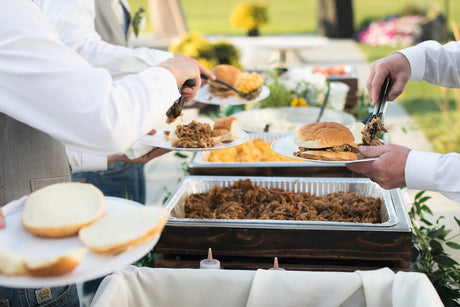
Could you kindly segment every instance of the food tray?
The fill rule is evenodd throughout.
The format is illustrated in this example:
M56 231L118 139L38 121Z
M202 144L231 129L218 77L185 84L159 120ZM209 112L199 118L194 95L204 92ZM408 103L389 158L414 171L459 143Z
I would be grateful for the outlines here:
M183 179L174 193L165 205L170 213L167 225L176 225L201 226L205 225L221 227L276 228L289 228L293 229L326 227L330 229L334 228L351 229L360 229L370 227L374 229L380 229L398 224L398 218L395 213L393 202L389 191L383 189L373 182L368 179L348 178L301 178L301 179L278 177L255 177L249 178L254 185L261 186L268 188L280 188L298 193L305 192L320 196L337 192L355 192L361 196L379 198L383 200L380 215L382 223L362 223L340 222L312 221L274 220L216 219L195 219L185 218L184 204L187 197L192 194L205 192L211 189L215 186L226 187L230 186L236 181L244 177L218 177L196 176L188 176Z
M212 248L213 253L225 268L234 269L256 269L273 265L273 256L281 260L284 267L295 270L327 270L350 271L388 267L397 270L408 270L411 253L411 228L399 189L387 191L382 189L368 179L358 178L332 178L316 177L299 179L287 177L200 176L188 176L183 178L165 205L170 211L170 216L154 251L160 255L156 266L173 268L192 267L205 257L208 248ZM183 219L183 202L189 194L207 191L216 185L229 186L237 180L248 178L255 184L267 187L276 187L294 191L307 191L318 195L340 191L355 191L364 196L379 196L383 198L382 214L384 221L380 224L309 221L239 220Z
M191 175L218 175L261 176L292 176L296 177L300 176L313 177L360 177L362 176L351 171L346 168L345 164L328 164L302 161L296 162L278 161L280 162L210 162L206 160L210 152L198 152L192 158L189 165ZM258 133L251 133L247 135L249 140L260 138L267 142L271 142L275 139L289 135L293 135L293 132L283 133L268 133L260 132Z

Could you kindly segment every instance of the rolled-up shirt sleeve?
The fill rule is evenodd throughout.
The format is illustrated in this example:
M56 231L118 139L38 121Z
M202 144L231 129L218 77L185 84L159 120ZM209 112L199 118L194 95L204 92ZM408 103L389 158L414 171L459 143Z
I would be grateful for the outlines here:
M449 198L457 202L460 202L460 154L455 153L441 154L411 150L408 156L405 167L405 174L406 186L411 189L435 191L440 193Z
M124 152L138 139L152 130L175 100L180 97L175 78L168 70L160 67L151 67L138 74L133 74L114 81L106 69L93 68L81 57L61 42L55 30L40 13L39 8L30 1L0 1L0 112L40 130L61 141L70 149L98 155L105 155Z

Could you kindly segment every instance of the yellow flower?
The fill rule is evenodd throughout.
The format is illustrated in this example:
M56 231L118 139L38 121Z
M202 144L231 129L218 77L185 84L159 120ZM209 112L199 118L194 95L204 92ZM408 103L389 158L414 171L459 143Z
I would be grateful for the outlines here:
M307 107L308 105L307 101L304 98L300 97L296 97L295 99L294 97L290 104L291 107Z

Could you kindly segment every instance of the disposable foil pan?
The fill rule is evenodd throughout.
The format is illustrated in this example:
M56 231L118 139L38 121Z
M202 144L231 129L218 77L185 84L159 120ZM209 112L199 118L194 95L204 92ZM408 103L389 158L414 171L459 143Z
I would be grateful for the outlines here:
M331 164L302 161L297 162L283 161L275 162L277 161L269 162L211 162L207 161L210 154L209 150L195 153L189 165L192 168L230 168L253 168L276 167L297 168L301 167L303 168L307 167L314 168L328 168L341 167L346 168L344 163ZM252 133L248 134L248 139L253 140L259 138L263 139L264 142L271 142L281 137L294 134L294 132L290 132L286 133Z
M399 220L395 212L393 200L389 191L383 189L373 182L366 178L345 178L311 177L298 178L288 177L250 177L228 176L185 176L165 204L170 213L167 225L172 226L229 227L262 228L304 229L335 229L362 230L366 228L385 231L398 224ZM341 222L313 221L269 220L239 219L197 219L185 218L185 200L190 194L207 192L215 186L226 187L231 186L236 180L248 178L256 185L268 188L279 188L297 193L306 192L320 196L337 192L355 192L361 196L379 198L383 200L380 210L381 223L363 223Z

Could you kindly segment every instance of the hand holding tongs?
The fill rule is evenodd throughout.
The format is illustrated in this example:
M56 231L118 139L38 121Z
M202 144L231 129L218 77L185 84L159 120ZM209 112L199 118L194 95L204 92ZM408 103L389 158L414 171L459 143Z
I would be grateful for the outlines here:
M374 107L373 111L363 123L366 124L372 121L372 119L379 117L382 121L383 113L385 110L386 103L393 84L393 82L390 77L386 77L383 83L379 94L379 98L378 101Z

